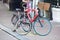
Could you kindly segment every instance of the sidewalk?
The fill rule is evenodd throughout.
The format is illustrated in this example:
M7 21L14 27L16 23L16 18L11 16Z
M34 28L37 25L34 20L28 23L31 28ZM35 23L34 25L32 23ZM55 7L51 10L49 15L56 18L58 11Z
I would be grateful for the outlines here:
M12 23L11 25L11 18L13 14L14 13L16 12L13 12L9 11L7 7L5 6L6 5L1 2L0 3L0 23L5 25L10 26L9 29L11 27Z
M9 12L7 7L0 1L0 23L2 23L3 25L3 23L8 24L9 21L6 20L10 19L9 20L11 19L6 17L11 17L13 15L9 14L13 12ZM17 40L17 39L10 35L1 30L0 31L0 40ZM6 22L7 22L8 23L6 23Z

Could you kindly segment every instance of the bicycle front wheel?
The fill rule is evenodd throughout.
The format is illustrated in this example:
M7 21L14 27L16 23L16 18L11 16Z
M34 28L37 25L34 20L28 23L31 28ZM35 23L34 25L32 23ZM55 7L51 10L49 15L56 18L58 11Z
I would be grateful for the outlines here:
M46 19L45 18L41 18L37 20L34 24L34 30L36 33L37 34L41 36L45 36L49 34L51 32L52 26L50 22Z
M31 24L28 19L24 18L26 19L23 19L22 23L21 21L21 26L24 31L26 32L30 32L32 27L31 28ZM24 22L24 20L25 20L25 21Z
M15 28L16 29L12 30L21 35L26 35L30 32L26 32L23 28L24 25L19 21L18 20L15 26Z
M32 28L30 23L28 19L26 18L21 18L21 21L20 22L18 21L16 26L18 27L16 32L20 34L20 35L24 35L28 34L31 30L31 28Z

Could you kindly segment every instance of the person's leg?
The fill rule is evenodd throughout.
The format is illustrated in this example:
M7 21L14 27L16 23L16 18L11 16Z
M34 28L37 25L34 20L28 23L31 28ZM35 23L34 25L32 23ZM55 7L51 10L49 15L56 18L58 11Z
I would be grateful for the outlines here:
M50 20L53 20L52 13L52 8L51 5L49 10L50 14Z
M11 11L15 10L15 3L9 3L9 10Z

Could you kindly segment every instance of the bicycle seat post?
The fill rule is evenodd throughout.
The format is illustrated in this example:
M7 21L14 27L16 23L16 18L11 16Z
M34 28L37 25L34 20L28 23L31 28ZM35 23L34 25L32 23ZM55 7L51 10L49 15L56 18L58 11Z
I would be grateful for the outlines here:
M17 8L16 9L17 12L19 19L21 15L20 13L21 9Z

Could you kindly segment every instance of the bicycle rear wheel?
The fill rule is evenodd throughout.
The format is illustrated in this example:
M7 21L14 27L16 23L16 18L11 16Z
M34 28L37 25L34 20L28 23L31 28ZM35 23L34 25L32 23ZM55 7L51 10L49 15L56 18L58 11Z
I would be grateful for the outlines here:
M18 16L14 15L13 15L11 19L12 24L15 25L16 25L16 24L18 20Z
M33 27L36 34L41 35L39 36L44 36L48 35L51 31L52 27L51 23L46 19L45 18L41 18L34 23L34 27Z
M26 32L30 32L32 27L31 26L31 25L28 19L26 18L24 19L23 17L23 21L21 23L22 29Z

